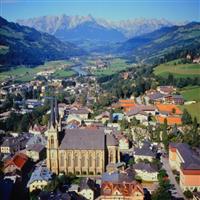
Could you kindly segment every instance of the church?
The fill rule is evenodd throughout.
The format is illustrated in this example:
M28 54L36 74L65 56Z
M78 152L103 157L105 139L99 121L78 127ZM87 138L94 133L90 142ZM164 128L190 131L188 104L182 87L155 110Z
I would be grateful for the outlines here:
M120 162L120 155L119 151L118 142L112 133L108 134L103 128L99 128L92 129L86 128L68 129L62 128L58 109L57 100L51 100L51 111L49 123L47 133L48 137L47 144L47 167L53 172L57 174L64 172L65 174L88 175L101 175L105 170L107 164Z

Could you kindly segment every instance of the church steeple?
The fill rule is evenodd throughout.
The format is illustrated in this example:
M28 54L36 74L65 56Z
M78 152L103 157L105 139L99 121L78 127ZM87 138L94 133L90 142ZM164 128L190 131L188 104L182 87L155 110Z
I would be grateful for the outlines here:
M59 123L59 111L58 107L57 98L55 98L55 117L56 123Z
M54 106L53 97L51 100L51 110L49 122L49 129L53 127L54 129L55 127L55 117Z

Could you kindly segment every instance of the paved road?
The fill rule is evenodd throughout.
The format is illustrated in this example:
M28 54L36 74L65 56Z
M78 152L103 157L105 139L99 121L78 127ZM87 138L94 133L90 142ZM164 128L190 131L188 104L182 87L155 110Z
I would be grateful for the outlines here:
M176 190L177 195L173 195L173 196L180 197L186 200L186 198L185 198L181 189L179 185L176 181L175 176L172 171L169 164L168 158L163 158L162 156L163 167L167 172L168 175L170 180L171 184L173 184Z

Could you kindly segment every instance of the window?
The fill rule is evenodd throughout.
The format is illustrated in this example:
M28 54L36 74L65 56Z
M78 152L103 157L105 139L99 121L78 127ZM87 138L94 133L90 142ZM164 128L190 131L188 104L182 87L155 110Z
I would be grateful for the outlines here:
M60 166L64 166L64 153L61 153L60 156Z
M97 154L97 157L96 164L98 168L100 165L100 158L99 154Z
M72 155L68 154L68 165L71 166L71 156Z
M51 136L50 141L51 148L54 148L54 140L53 136Z
M110 163L112 163L114 159L112 158L114 158L113 153L114 152L110 152Z
M82 164L81 162L83 168L84 166L85 168L85 157L86 156L82 155Z
M89 167L92 167L92 155L90 155L89 158Z
M76 167L78 167L78 156L79 155L75 154L74 165Z

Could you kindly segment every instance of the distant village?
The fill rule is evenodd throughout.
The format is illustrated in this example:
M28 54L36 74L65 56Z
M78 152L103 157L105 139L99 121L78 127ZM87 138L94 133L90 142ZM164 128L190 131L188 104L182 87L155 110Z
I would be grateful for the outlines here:
M25 83L2 82L0 92L1 111L0 116L0 144L1 170L0 191L3 195L3 199L11 199L13 194L19 194L19 199L63 199L80 200L84 199L91 200L136 200L151 199L159 193L166 193L172 199L189 199L186 195L192 195L192 199L196 200L200 199L200 148L190 146L179 136L188 130L189 124L187 120L188 114L182 111L179 106L196 103L192 101L186 101L181 94L177 93L177 88L172 85L165 85L146 90L141 96L117 99L108 106L98 109L94 109L93 105L100 105L99 97L104 95L104 91L97 81L95 76L74 77L66 79L51 78L51 72L38 73L39 79ZM20 123L20 130L9 131L10 124L15 123L11 115L26 116ZM105 68L109 63L97 59L94 68ZM128 71L121 73L121 78L125 80L131 78L132 74ZM35 118L28 119L33 113ZM199 63L199 58L192 61ZM16 98L10 98L12 94Z

